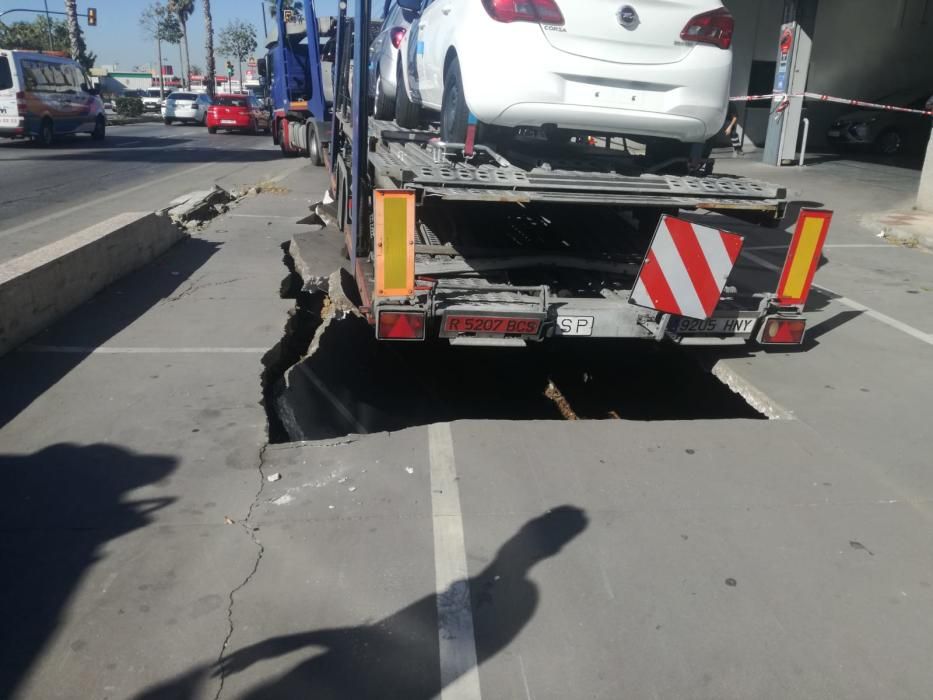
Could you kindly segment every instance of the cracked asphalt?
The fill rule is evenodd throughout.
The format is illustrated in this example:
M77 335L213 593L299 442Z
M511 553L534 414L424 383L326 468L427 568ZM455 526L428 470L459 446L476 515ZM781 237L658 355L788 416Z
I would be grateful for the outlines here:
M0 470L7 488L0 525L0 697L174 700L313 698L508 698L915 698L929 695L933 590L928 390L933 381L929 295L932 257L919 251L880 246L845 203L863 195L856 180L837 187L818 181L807 192L842 212L817 281L845 297L815 294L807 352L729 353L717 373L758 399L781 407L783 420L753 420L739 414L710 415L689 381L664 388L685 413L647 420L520 420L502 400L486 409L474 398L453 423L431 422L432 405L418 405L416 425L370 434L268 445L260 377L264 353L280 341L294 302L276 297L285 275L280 244L306 229L293 223L326 186L322 171L284 160L297 169L282 180L282 191L251 197L146 268L112 286L23 348L0 359ZM383 413L413 403L404 381L424 357L401 353L365 376ZM446 388L482 384L446 353L448 366L416 368ZM785 231L755 232L756 256L774 265ZM353 355L319 344L335 377L354 369ZM320 232L308 237L327 266L339 258L339 242ZM507 369L519 388L530 373L519 360ZM648 376L629 392L631 402L653 390ZM883 319L914 322L922 333L913 336ZM854 314L848 299L884 312ZM475 367L498 356L464 354ZM751 274L755 260L743 257L740 274ZM632 369L620 352L619 375ZM869 206L889 206L877 192ZM811 177L831 179L832 168Z

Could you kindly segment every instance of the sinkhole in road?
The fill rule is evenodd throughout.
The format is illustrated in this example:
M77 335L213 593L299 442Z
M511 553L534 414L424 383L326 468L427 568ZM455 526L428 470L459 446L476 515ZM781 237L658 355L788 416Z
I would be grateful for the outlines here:
M409 427L463 419L512 420L631 420L766 419L701 365L694 353L674 346L642 341L551 342L519 349L451 347L447 342L407 343L378 343L368 322L350 313L321 325L321 314L328 315L327 298L303 294L289 319L282 342L265 357L264 387L271 442L328 439L349 435L401 430Z

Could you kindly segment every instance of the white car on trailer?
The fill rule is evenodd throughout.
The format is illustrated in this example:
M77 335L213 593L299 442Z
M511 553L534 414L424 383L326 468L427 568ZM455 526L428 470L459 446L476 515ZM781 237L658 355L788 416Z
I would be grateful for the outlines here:
M439 112L442 139L463 143L470 114L480 123L500 127L533 127L556 133L625 135L672 146L704 142L723 128L732 68L733 17L719 0L529 0L398 0L400 6L419 14L402 39L396 89L396 119L400 126L413 129L420 122L422 108Z

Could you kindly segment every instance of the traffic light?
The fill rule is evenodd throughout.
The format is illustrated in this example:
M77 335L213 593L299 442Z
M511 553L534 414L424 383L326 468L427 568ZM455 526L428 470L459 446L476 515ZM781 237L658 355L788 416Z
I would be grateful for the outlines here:
M234 74L234 67L232 63L232 61L228 60L226 62L226 68L228 76L228 77L232 77Z
M96 8L90 7L87 10L87 21L89 26L97 26L97 13Z

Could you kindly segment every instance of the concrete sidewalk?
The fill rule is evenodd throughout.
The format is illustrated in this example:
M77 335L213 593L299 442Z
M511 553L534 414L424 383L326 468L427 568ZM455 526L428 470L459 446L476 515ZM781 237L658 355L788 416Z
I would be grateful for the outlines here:
M305 228L292 223L325 187L324 171L297 161L281 165L289 176L257 196L252 196L144 269L116 283L26 345L0 360L0 470L6 482L5 506L0 516L0 568L5 572L0 588L0 698L126 698L196 660L215 661L230 630L231 593L249 577L260 554L251 533L240 524L252 507L261 485L259 466L266 439L266 420L261 400L262 355L280 339L291 301L277 298L285 274L280 245Z

